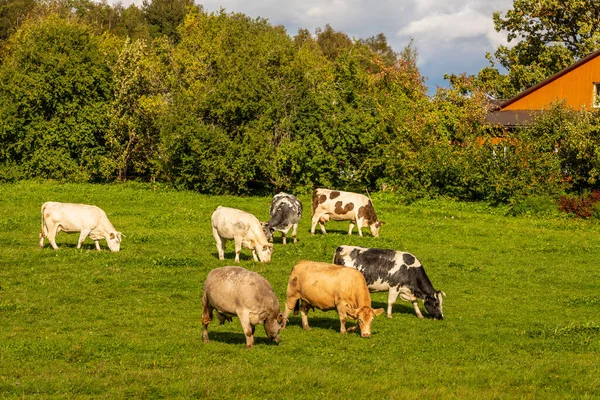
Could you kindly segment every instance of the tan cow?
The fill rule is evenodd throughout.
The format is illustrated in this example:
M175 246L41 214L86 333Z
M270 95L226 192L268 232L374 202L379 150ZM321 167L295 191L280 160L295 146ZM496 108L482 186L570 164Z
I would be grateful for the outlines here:
M42 227L39 236L39 247L43 248L44 238L47 238L53 248L58 249L55 239L57 234L61 231L68 233L75 233L80 232L77 248L80 248L85 239L89 236L95 243L96 249L100 251L99 239L106 239L110 251L117 252L120 250L120 245L122 233L117 231L107 217L105 212L101 209L93 205L78 204L54 202L47 202L42 205L41 212Z
M371 308L371 299L364 276L357 270L327 263L302 260L292 270L288 281L286 305L284 313L284 328L287 321L287 317L292 310L299 307L301 314L303 329L310 330L307 317L308 308L313 307L326 311L336 309L339 315L341 325L339 333L347 333L345 326L348 317L357 320L362 337L371 337L371 325L374 317L383 313L383 308L375 309ZM353 326L348 332L356 330L357 326Z
M255 216L247 212L237 209L219 206L212 215L211 219L213 236L215 238L219 259L224 260L225 245L227 240L234 240L235 246L235 261L239 263L239 257L242 246L252 250L252 254L255 261L270 262L273 249L273 245L269 243L266 237L261 224Z
M214 309L217 313L217 316L221 324L235 316L239 318L246 337L246 346L250 349L254 344L255 325L264 324L265 331L268 337L279 343L279 333L284 319L280 311L279 302L269 282L259 274L240 267L228 266L229 267L216 268L209 272L204 284L202 323L203 327L203 342L209 342L208 333L208 325L212 319Z
M319 223L322 233L326 235L325 223L330 220L342 221L346 220L350 221L348 234L351 235L355 224L361 237L362 235L361 227L370 227L372 233L374 237L378 236L380 227L383 223L378 220L372 203L369 198L361 194L351 192L337 191L319 188L314 190L312 200L312 206L313 212L312 216L311 235L314 235L317 222Z

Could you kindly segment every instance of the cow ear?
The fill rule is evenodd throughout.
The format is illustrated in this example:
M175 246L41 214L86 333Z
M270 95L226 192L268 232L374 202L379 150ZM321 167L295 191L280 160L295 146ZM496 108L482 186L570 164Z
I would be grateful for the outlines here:
M375 314L375 316L377 316L381 315L384 311L384 309L383 308L379 308L377 309L373 309L373 310Z
M266 250L271 249L272 251L273 247L273 246L269 244L265 244L267 245L264 245L262 250L264 251L268 251Z
M115 233L113 232L111 232L109 236L109 237L111 240L115 238Z
M441 291L438 292L443 296L446 297L446 296L445 292Z
M277 317L277 322L280 324L282 324L284 320L284 317L282 313L279 313Z
M349 305L346 305L346 314L352 318L353 319L358 319L358 309L355 308Z

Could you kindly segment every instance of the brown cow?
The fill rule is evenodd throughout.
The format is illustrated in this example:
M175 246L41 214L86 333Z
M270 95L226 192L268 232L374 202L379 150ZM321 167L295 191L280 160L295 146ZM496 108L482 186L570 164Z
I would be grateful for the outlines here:
M347 333L345 326L347 320L347 316L358 321L358 325L362 337L371 337L371 325L374 317L383 313L384 309L372 309L371 304L371 299L365 279L361 273L357 270L327 263L302 260L292 269L288 283L286 305L284 313L284 329L286 324L289 313L296 307L299 301L303 329L310 330L307 317L308 308L314 307L324 311L336 309L339 315L341 325L339 333ZM352 331L356 330L357 325L347 330Z
M337 191L319 188L313 192L312 202L313 210L311 230L311 234L314 235L317 222L320 224L320 228L323 234L326 234L325 223L330 220L342 221L349 220L350 224L348 234L351 236L355 223L357 227L359 235L362 236L361 228L369 226L374 237L378 236L380 226L384 224L378 220L372 203L369 198L361 194L351 192Z

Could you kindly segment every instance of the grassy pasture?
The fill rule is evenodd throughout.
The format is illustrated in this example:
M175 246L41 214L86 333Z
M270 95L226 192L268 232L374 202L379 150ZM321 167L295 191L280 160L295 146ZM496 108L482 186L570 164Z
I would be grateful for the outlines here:
M594 398L600 391L600 229L597 223L557 217L504 217L502 210L476 204L435 201L403 205L384 195L373 196L379 217L386 222L379 238L347 236L347 223L328 222L329 235L310 237L310 198L301 196L305 210L297 244L282 245L278 233L271 264L254 263L248 250L243 251L240 265L260 273L270 281L283 307L289 270L300 258L330 262L337 245L350 244L410 251L420 259L436 289L445 290L444 321L417 320L410 304L398 302L391 320L381 316L374 321L370 340L355 334L340 335L336 312L310 312L311 332L302 331L299 317L292 316L278 346L266 339L263 327L257 327L255 347L248 351L238 319L219 327L216 317L209 327L210 344L201 341L201 301L203 280L212 268L233 264L233 242L228 244L225 261L219 261L210 228L210 214L220 204L252 211L260 220L267 220L270 197L207 196L142 185L82 185L27 182L0 186L0 398L303 398ZM38 248L41 203L48 200L90 203L104 208L115 227L126 235L120 253L110 253L102 240L103 252L96 252L89 238L81 250L76 249L77 235L58 234L59 251ZM374 307L385 307L387 293L372 294Z

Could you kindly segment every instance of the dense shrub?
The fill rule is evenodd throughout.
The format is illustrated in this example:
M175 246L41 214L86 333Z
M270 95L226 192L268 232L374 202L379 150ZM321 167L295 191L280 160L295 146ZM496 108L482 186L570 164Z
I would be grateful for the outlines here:
M585 196L564 195L559 198L559 209L564 212L582 218L589 218L591 217L600 218L600 191L595 191Z
M454 75L451 89L441 89L429 99L416 63L416 50L409 44L399 55L390 50L383 35L365 40L354 40L328 26L314 36L303 29L294 37L263 19L252 19L242 14L206 13L199 7L191 7L170 22L183 20L175 33L170 27L165 37L152 29L152 36L139 30L138 41L103 33L99 19L86 12L77 19L70 8L57 13L50 10L25 24L8 39L0 55L0 181L38 177L72 181L157 180L200 192L241 194L284 190L307 194L315 185L352 190L384 190L401 194L406 199L441 197L512 204L515 215L546 209L537 199L557 198L564 193L586 193L600 188L600 114L570 110L557 103L527 127L508 132L486 125L485 118L488 100L469 77ZM591 215L590 206L565 198L563 207L576 214Z

